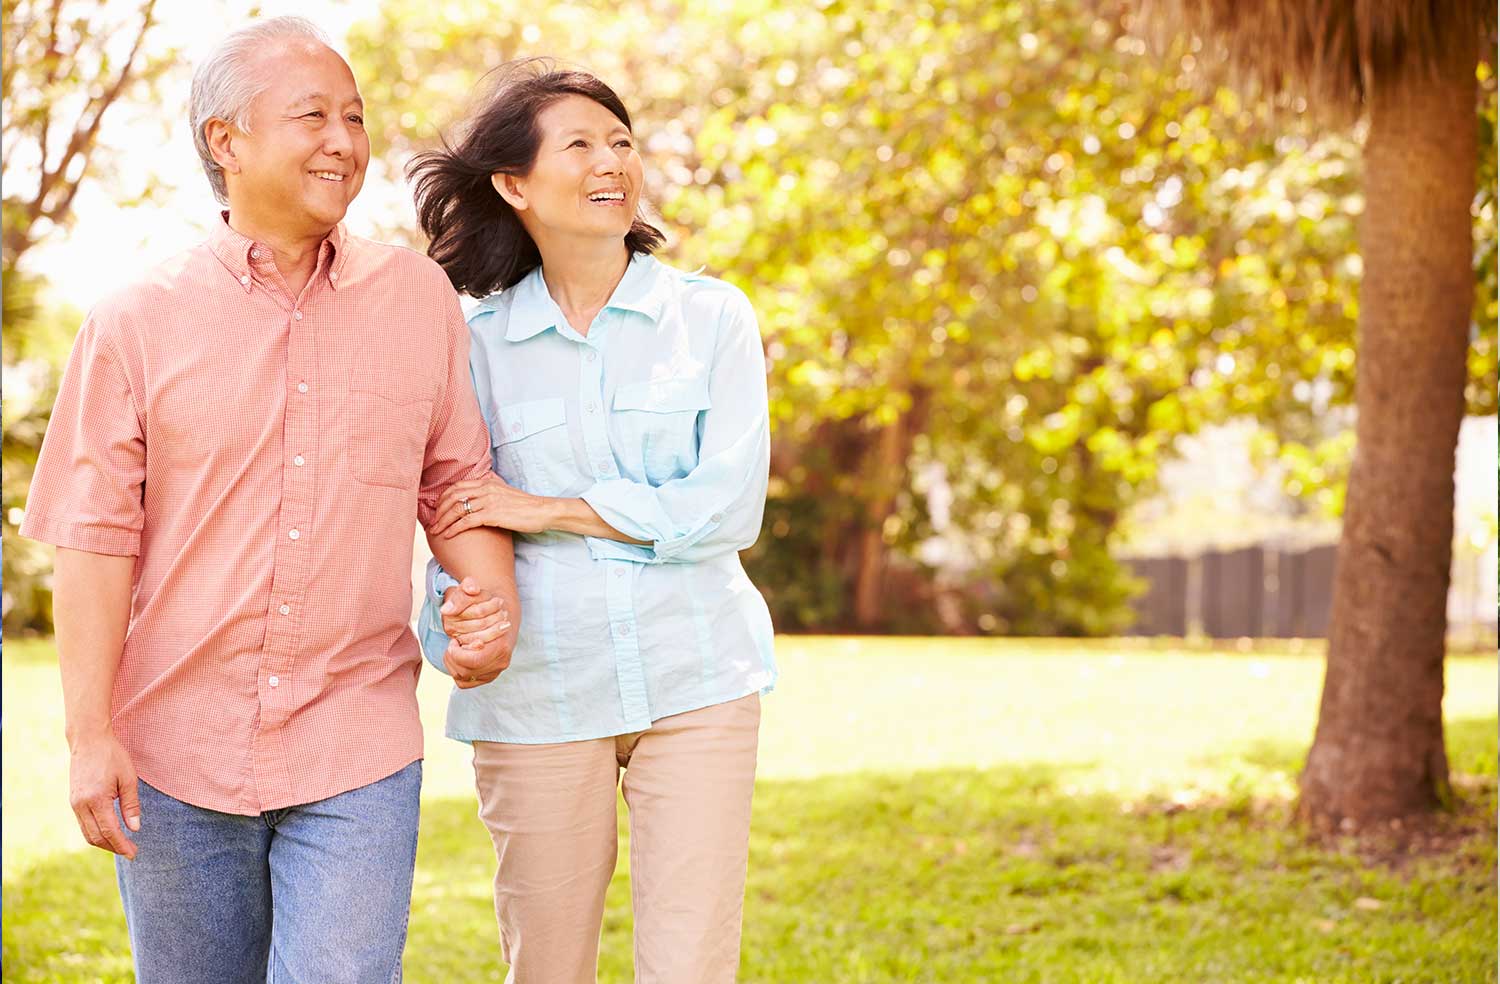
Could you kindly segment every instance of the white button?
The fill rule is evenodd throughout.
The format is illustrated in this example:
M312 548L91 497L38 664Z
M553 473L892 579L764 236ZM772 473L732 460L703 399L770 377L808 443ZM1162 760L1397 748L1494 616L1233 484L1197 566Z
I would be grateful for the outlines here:
M301 310L295 310L293 315L294 319L300 321L303 317Z
M309 386L304 382L299 382L297 385L297 391L304 394L308 392Z
M586 407L587 412L592 414L592 413L596 412L596 405L593 403L588 403Z
M240 284L248 286L250 283L251 278L247 275L242 275L240 278Z
M330 280L336 282L338 279L338 272L330 272L329 276Z
M597 357L597 353L591 350L586 354L587 361L591 362L595 361Z
M519 433L521 429L521 423L516 423L512 425L511 430L514 433Z
M714 522L720 522L723 518L721 513L715 513L711 515L711 520Z
M299 539L301 534L299 530L293 527L288 533L289 538L294 541Z
M631 633L631 626L627 624L619 626L619 634L623 636L629 636Z
M607 473L612 470L612 464L607 461L599 461L598 466L600 472Z
M282 604L278 610L280 614L284 616L289 615L291 610L290 606L286 604Z
M271 675L268 680L269 687L275 688L279 686L279 677L275 675Z
M614 575L617 577L623 576L625 572L623 568L616 568L614 571Z
M256 249L252 249L251 254L252 258L259 259L263 257L264 255L263 251L258 248L254 248Z
M293 462L295 466L300 467L304 465L305 461L303 456L299 454L293 457Z

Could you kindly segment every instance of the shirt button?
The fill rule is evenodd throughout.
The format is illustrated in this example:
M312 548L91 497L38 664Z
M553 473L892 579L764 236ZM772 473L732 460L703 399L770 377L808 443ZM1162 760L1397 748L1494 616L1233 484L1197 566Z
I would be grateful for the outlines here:
M286 604L282 604L278 610L280 614L284 616L289 615L291 610L290 606Z
M337 272L330 272L329 277L330 280L335 282L338 280L339 276Z
M617 577L623 576L625 572L623 568L617 567L614 571L614 575Z
M619 635L627 637L631 635L631 626L627 624L619 626Z
M711 520L714 522L720 522L723 518L721 513L713 513L711 516Z
M521 430L521 423L516 423L511 426L512 433L519 433Z
M294 541L299 539L301 534L299 530L295 528L288 531L289 538Z
M297 385L297 391L304 394L308 392L309 386L304 382L299 382Z
M303 317L301 310L294 310L293 316L295 320L301 321Z
M279 687L279 676L273 675L268 678L268 685L273 688Z
M596 412L596 405L593 403L589 403L586 407L587 412L591 414Z
M264 254L262 250L257 248L251 250L251 256L255 259L259 259L263 258Z
M243 275L239 278L241 284L247 286L250 284L251 278L247 275Z
M598 468L600 472L606 474L612 471L612 462L602 460L598 462Z
M304 466L305 460L301 454L294 456L293 460L293 464L298 467Z
M587 353L586 357L587 361L592 362L596 361L597 357L597 353L592 350Z

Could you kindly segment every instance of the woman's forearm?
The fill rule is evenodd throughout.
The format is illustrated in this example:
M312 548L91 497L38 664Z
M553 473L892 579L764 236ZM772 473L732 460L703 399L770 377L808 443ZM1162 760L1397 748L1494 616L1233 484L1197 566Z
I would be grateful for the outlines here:
M639 540L626 535L609 524L582 498L554 498L547 500L551 511L547 528L587 536L592 536L637 545L649 545L650 541Z

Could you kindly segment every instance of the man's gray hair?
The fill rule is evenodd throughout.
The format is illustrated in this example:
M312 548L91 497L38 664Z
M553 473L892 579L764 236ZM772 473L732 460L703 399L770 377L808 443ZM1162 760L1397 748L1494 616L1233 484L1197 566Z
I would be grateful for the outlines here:
M228 204L226 181L222 167L213 159L205 133L205 124L214 118L230 122L244 132L249 132L249 115L254 99L270 85L271 79L252 65L253 56L275 41L305 39L332 48L329 38L312 22L298 16L280 16L252 23L229 34L195 70L191 84L190 119L195 146L216 198L221 204Z

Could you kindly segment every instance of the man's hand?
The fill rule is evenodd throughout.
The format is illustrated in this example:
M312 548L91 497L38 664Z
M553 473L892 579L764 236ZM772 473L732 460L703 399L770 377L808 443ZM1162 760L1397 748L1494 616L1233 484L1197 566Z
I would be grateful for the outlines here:
M443 660L457 687L467 689L491 682L509 665L511 653L509 631L512 625L509 612L501 599L480 586L474 578L468 577L458 586L446 590L440 611L444 630L451 639Z
M132 831L140 830L141 816L137 786L137 776L128 753L112 733L105 732L74 742L70 759L70 802L80 829L89 844L133 860L136 855L136 846L119 828L113 802L118 798L126 826Z

